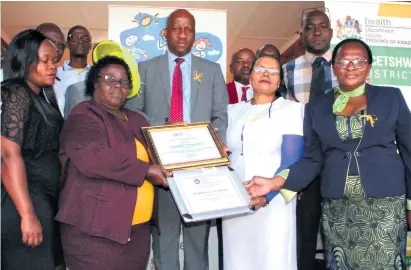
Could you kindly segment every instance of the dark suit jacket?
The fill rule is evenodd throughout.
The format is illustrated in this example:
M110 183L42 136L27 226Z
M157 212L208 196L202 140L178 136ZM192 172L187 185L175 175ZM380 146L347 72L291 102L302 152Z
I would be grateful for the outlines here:
M74 226L83 232L90 235L107 238L124 245L128 242L137 194L137 187L142 185L150 164L139 160L136 151L135 138L144 145L144 139L142 134L141 127L149 125L144 117L134 112L124 109L128 121L120 121L113 115L109 113L93 100L83 102L73 109L65 123L61 134L60 157L63 172L62 187L59 203L59 209L56 219L60 222Z
M64 117L67 118L69 114L73 109L76 106L82 102L90 99L90 97L86 96L85 93L86 83L85 81L81 81L68 86L66 91L65 98Z
M367 102L367 114L376 116L378 119L373 127L366 121L362 140L352 140L345 142L341 140L336 130L335 117L332 111L332 105L334 101L334 92L332 91L315 101L306 105L304 124L305 153L302 159L290 167L290 173L284 188L297 191L307 186L321 172L321 191L323 196L331 198L339 198L343 197L348 165L351 158L350 175L360 174L362 185L367 196L374 197L395 196L406 194L409 200L411 197L411 113L399 88L376 86L366 84ZM358 162L359 170L357 170L356 161Z
M239 102L238 97L237 91L236 89L235 82L233 81L231 82L226 84L227 88L227 91L229 100L229 104L235 104Z

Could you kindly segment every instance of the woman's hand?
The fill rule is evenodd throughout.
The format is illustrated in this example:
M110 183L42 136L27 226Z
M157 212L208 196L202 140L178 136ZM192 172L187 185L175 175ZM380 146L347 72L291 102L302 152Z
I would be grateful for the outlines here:
M147 173L147 177L149 182L150 182L154 185L156 185L164 187L168 187L168 183L167 178L168 177L172 175L171 171L163 168L162 166L158 165L150 165L149 169Z
M249 206L254 207L256 211L257 210L260 208L265 206L268 202L267 198L264 196L258 196L260 197L255 197L251 198L250 203L249 201Z
M270 192L273 191L278 190L282 188L285 182L285 179L280 176L276 176L272 178L261 177L259 176L255 176L249 181L244 183L244 185L247 190L252 197L257 197L264 196Z
M21 226L22 238L22 242L28 246L33 247L35 247L41 244L43 240L42 227L36 215L37 214L32 213L21 217Z

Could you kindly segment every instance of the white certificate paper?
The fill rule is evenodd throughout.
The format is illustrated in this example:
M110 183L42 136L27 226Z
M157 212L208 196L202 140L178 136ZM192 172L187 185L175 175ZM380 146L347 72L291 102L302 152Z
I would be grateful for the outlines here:
M159 157L163 166L171 164L190 162L212 159L217 159L221 157L221 155L207 127L208 126L202 126L181 130L163 130L160 132L151 132L151 136L154 144L155 144Z
M198 176L191 176L175 178L175 182L178 188L190 215L210 212L240 207L244 207L247 203L239 191L238 186L233 183L232 178L230 178L228 174L205 174Z

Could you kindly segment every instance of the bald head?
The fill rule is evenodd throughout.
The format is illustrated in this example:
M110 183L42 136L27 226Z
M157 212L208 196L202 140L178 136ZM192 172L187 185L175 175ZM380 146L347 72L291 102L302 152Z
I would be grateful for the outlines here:
M194 27L195 27L195 19L194 17L188 10L184 9L178 9L170 13L170 14L167 19L166 26L168 28L171 22L171 24L172 24L176 18L181 17L187 18L187 19L191 20Z
M259 48L256 53L256 57L257 59L264 56L268 56L276 58L279 62L280 60L280 52L277 47L271 44L266 44Z
M179 57L181 57L191 52L192 47L194 42L195 32L195 19L193 15L188 11L184 9L179 9L172 12L167 19L166 29L165 29L164 33L166 37L168 49L170 52Z
M57 25L53 23L42 23L35 29L47 37L56 46L57 52L57 61L60 61L63 55L65 47L66 47L65 38L62 29Z

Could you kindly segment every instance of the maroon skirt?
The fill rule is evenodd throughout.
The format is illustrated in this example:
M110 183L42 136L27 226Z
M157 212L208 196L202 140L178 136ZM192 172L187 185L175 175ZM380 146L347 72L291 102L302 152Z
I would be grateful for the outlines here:
M141 224L135 225L131 227L131 235L130 240L125 246L108 239L89 235L82 232L75 227L61 223L60 227L65 261L69 270L106 270L145 270L148 262L150 251L150 226L148 222Z

